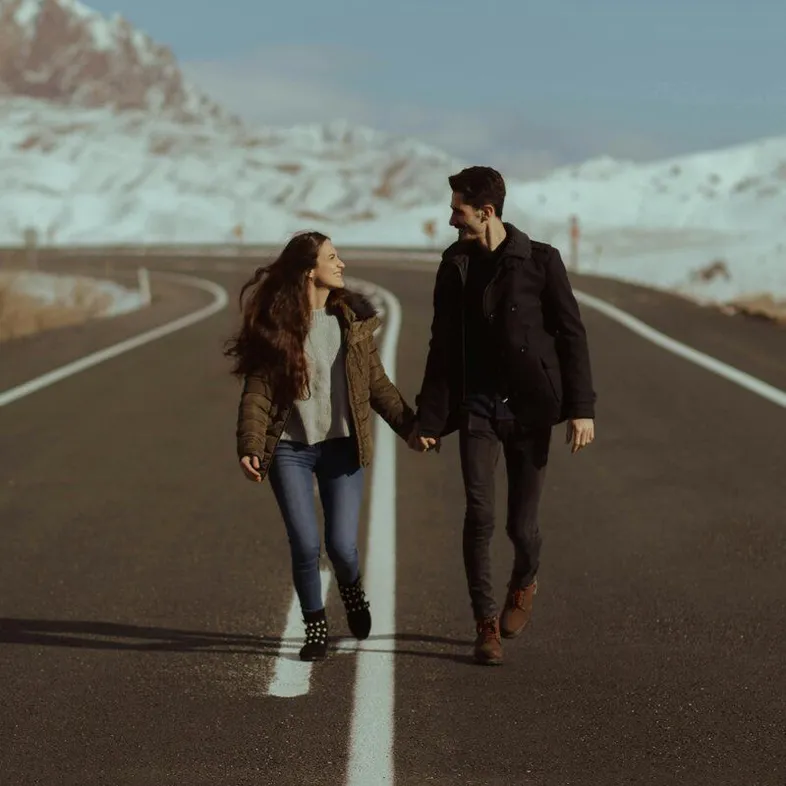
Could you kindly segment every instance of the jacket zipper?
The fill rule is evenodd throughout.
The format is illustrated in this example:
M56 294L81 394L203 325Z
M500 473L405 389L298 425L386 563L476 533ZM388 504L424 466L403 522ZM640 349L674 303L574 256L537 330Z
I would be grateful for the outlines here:
M357 418L354 406L354 399L352 383L348 368L348 363L350 348L350 329L348 325L345 329L342 325L342 331L344 331L343 347L344 351L344 375L347 386L349 409L354 434L358 449L358 454L360 454L361 442Z
M500 260L490 280L484 290L482 304L483 316L488 319L490 315L487 308L487 296L492 287L497 283L502 271L502 260Z
M465 319L464 298L466 283L467 265L462 265L457 262L455 262L460 277L462 297L459 310L461 325L461 369L462 403L466 397L467 388L466 383L466 364L465 360L466 352L466 330Z
M268 468L265 474L266 476L268 474L270 466L272 463L275 452L282 437L286 430L286 428L290 419L292 411L294 408L294 404L291 404L287 410L287 413L280 433L275 442L272 450L271 451L270 459L268 463Z
M496 268L490 280L484 289L482 299L482 310L484 318L489 321L493 318L493 314L489 314L487 306L489 293L494 285L495 286L501 274L502 268L502 259L497 264ZM503 400L503 404L509 400L507 396ZM466 391L465 389L464 395L466 395Z
M347 386L350 416L352 420L352 424L355 435L356 441L358 440L358 430L356 414L354 408L354 398L351 380L348 369L349 344L346 342L344 353L344 374Z

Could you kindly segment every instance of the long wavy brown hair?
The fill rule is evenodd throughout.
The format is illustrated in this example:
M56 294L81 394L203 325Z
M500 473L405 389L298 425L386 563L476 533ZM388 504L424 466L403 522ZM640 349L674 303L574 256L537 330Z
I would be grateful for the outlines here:
M329 238L320 232L310 231L295 235L271 264L257 268L254 274L241 288L239 299L241 318L240 328L227 342L224 355L235 358L231 373L240 377L250 374L259 374L269 381L278 398L289 401L308 396L309 382L304 346L311 323L311 311L308 295L308 272L315 267L320 249ZM328 308L344 296L340 290L333 290L328 299Z

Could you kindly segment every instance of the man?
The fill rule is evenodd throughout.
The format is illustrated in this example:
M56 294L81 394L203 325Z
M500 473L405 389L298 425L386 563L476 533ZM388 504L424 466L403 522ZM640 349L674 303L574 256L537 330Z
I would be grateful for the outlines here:
M460 458L466 497L463 550L469 593L476 624L475 659L482 664L499 664L503 660L501 637L516 638L529 623L537 583L541 538L538 526L538 513L553 425L567 420L567 440L574 454L594 440L594 394L585 329L558 249L532 239L502 218L506 186L500 173L488 167L470 167L449 178L452 194L450 224L458 230L458 240L444 251L434 285L431 339L421 391L417 399L419 423L411 441L425 450L435 446L440 438L458 429ZM501 448L504 453L508 485L507 533L514 546L514 560L501 617L493 596L489 549L494 527L494 474Z

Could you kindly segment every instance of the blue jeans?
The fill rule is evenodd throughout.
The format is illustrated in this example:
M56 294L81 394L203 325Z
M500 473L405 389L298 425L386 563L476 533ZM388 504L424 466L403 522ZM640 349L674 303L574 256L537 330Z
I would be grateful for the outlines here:
M355 436L326 440L312 445L282 440L278 443L268 475L277 502L283 517L290 545L294 585L303 612L316 611L323 607L319 566L321 544L312 479L316 476L325 522L325 546L337 579L342 584L352 584L359 577L359 562L357 538L364 485L364 473L360 466Z

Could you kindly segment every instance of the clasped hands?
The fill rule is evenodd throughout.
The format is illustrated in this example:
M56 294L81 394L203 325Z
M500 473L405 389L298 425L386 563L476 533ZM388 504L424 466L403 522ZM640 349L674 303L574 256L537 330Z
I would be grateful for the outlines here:
M438 438L422 436L419 433L419 427L417 423L415 423L409 436L407 439L407 445L413 450L417 452L426 452L438 446L439 442Z
M568 420L565 440L571 447L571 453L574 454L586 447L594 441L595 432L593 419L585 418L576 418ZM440 442L439 438L420 436L418 424L415 423L407 440L408 447L417 452L425 452L438 447Z

